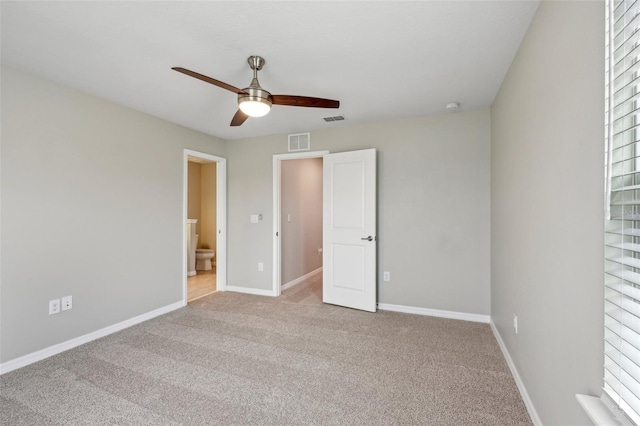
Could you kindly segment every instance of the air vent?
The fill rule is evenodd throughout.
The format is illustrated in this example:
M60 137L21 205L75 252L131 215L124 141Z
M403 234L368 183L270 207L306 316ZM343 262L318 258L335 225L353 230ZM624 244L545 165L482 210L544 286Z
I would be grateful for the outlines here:
M310 133L303 133L299 134L293 134L288 136L288 152L308 151L310 148Z
M335 116L331 117L324 117L323 119L327 122L341 121L345 120L345 117L343 116Z

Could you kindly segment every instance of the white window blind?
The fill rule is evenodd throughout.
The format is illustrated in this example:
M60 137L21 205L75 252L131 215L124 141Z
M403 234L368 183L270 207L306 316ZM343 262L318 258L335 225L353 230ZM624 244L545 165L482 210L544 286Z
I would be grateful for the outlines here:
M634 423L640 424L640 0L607 0L606 68L605 185L606 198L605 249L605 299L604 390Z

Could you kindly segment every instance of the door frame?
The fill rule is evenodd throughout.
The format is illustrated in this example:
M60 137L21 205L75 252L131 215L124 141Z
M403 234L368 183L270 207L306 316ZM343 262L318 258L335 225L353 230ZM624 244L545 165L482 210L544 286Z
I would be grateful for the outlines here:
M313 158L321 158L330 153L327 149L321 151L302 152L283 154L274 154L273 157L273 247L273 263L272 296L277 297L281 295L281 240L280 236L281 228L281 163L284 160L289 160Z
M198 158L216 163L216 220L217 230L215 259L216 263L216 291L226 291L227 277L227 258L226 231L227 227L226 212L227 211L226 158L216 156L188 149L184 149L183 154L183 198L182 231L182 274L183 304L187 305L187 254L185 249L187 242L188 173L188 158L189 156Z

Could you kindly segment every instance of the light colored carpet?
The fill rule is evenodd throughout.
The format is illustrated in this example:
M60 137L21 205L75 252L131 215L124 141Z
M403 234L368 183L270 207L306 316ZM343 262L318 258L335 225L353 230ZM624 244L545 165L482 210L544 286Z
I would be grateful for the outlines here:
M290 424L355 425L531 425L529 418L510 372L488 325L468 322L381 311L375 314L321 304L321 282L318 278L285 291L280 299L232 293L216 293L193 302L189 306L10 373L0 376L0 423L4 425L114 425L286 425Z

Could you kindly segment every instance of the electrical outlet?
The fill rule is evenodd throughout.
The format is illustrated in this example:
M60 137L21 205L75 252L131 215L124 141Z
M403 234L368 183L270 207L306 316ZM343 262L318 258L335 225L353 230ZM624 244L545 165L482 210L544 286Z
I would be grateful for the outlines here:
M264 269L264 264L261 262L259 262L258 265L258 271L263 271Z
M67 297L62 297L61 301L62 305L62 311L68 310L72 309L72 296L65 296Z
M385 282L389 282L390 280L390 272L388 271L384 271L383 274L383 279Z
M50 300L49 303L49 315L60 313L60 299L56 299L54 300Z
M513 325L515 333L516 334L518 334L518 319L517 315L514 314L513 317Z

